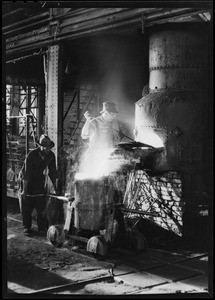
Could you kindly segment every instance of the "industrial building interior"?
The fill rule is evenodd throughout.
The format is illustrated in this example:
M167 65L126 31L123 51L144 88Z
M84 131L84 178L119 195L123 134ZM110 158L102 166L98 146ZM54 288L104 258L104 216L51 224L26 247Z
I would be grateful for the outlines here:
M181 280L169 278L162 281L157 277L144 285L144 276L136 291L131 277L128 281L132 288L118 285L115 292L110 288L98 293L104 295L125 294L164 293L161 288L156 291L156 285L183 283L196 277L190 287L180 286L169 290L175 294L180 289L188 293L213 294L213 272L211 268L213 260L213 145L213 85L212 81L213 65L213 1L187 2L132 3L129 8L124 4L100 5L94 2L87 6L79 2L50 1L24 2L2 1L3 69L2 141L5 158L3 162L3 210L5 217L3 238L8 241L4 252L7 256L5 294L46 293L56 294L57 285L74 285L73 279L74 271L69 269L64 279L65 265L47 269L50 274L38 283L42 268L37 261L53 250L57 256L62 249L71 261L74 255L87 255L89 241L102 230L108 231L109 226L119 225L115 234L105 241L110 247L110 260L101 258L99 250L96 262L111 263L115 260L114 250L127 249L130 257L134 258L136 251L151 261L152 265L141 269L151 276L150 270L156 270L152 263L159 258L150 256L151 251L162 250L172 253L179 251L185 260L196 259L196 264L183 267L195 273L183 276ZM54 228L54 242L50 238L51 230L46 237L27 238L22 236L22 219L19 201L19 173L28 152L37 147L36 142L44 132L56 143L53 149L57 160L59 197L54 196L51 184L47 202L47 212L50 227ZM94 118L101 113L103 102L108 100L115 103L119 113L117 117L125 133L111 158L114 168L105 173L103 168L98 181L92 180L97 167L87 170L91 177L81 177L82 155L89 144L81 138L81 131L85 122L84 113L89 110ZM111 214L106 217L107 227L99 225L104 213L102 200L114 207L115 220ZM90 201L94 203L90 209L80 211L75 209L68 226L69 209L72 202L88 207ZM31 281L22 274L20 269L31 271L38 264L40 269ZM77 267L77 282L85 280L107 280L101 276L94 274L95 278L85 277ZM68 229L72 242L62 240L62 226ZM55 250L41 249L47 244ZM124 226L129 228L124 240ZM97 296L98 288L89 293ZM204 262L204 271L197 268ZM88 259L80 256L80 264L84 261ZM164 267L171 265L169 257ZM36 242L44 244L35 249ZM176 276L177 272L173 268L170 272ZM117 276L112 276L116 285ZM77 293L71 289L68 294ZM82 289L78 293L88 293ZM70 250L68 255L64 249ZM24 266L30 262L32 266Z

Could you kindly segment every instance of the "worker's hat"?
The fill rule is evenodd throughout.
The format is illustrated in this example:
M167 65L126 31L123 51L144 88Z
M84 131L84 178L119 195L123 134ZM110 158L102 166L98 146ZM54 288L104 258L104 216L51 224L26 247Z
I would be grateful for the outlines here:
M99 113L102 113L106 111L110 112L111 113L118 113L120 112L116 110L116 104L112 102L106 101L107 102L103 102L103 110Z
M37 144L44 147L48 147L53 148L55 146L54 142L50 140L50 139L47 135L43 134L40 136L39 142L37 142Z

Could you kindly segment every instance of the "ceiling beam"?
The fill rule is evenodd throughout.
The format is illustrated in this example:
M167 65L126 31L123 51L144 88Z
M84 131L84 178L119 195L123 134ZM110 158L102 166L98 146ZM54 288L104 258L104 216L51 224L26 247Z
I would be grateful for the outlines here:
M26 24L30 22L32 27L35 23L32 22L34 21L42 18L49 17L49 13L48 11L40 14L38 14L29 18L25 18L24 20L16 22L7 26L4 26L2 29L3 34L6 35L14 32L23 28L22 25ZM48 21L49 19L47 18L46 20ZM44 21L43 19L42 21ZM19 27L20 26L22 27Z
M8 56L17 54L21 52L33 50L50 45L58 44L63 41L75 39L89 35L102 33L107 30L121 30L130 28L141 27L144 21L144 26L150 26L157 24L174 21L174 22L183 17L194 16L207 12L209 10L196 8L172 8L168 9L162 8L101 8L91 8L75 12L68 13L50 19L50 21L44 26L38 29L29 31L25 33L6 38L6 55Z
M24 11L24 8L21 8L14 10L10 12L3 14L2 15L3 20L5 18L13 16L12 15L20 13L22 11Z

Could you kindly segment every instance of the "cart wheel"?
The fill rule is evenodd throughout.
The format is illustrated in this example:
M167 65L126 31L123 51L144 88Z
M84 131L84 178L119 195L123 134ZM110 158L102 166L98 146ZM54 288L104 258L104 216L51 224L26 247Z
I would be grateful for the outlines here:
M87 251L92 253L92 256L97 259L100 259L105 257L108 253L108 245L104 238L101 236L94 236L90 238L87 243Z
M144 236L140 232L136 232L135 237L135 247L137 251L141 250L145 250L146 249L148 245L147 246L147 242Z
M129 247L134 250L138 251L143 250L145 250L148 246L147 242L144 236L140 232L133 230L127 232Z
M62 227L58 225L53 225L48 229L47 234L47 239L53 246L58 248L62 247L63 244L65 240L65 236L64 231Z

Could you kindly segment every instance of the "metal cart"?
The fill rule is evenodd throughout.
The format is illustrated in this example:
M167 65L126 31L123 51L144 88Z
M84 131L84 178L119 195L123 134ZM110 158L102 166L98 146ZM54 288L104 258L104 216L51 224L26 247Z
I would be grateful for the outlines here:
M132 243L136 250L146 249L147 243L143 235L135 229L135 225L131 228L126 228L124 220L125 213L130 213L137 214L140 219L143 214L154 215L154 213L133 210L124 207L123 203L115 203L115 191L113 185L113 179L109 177L105 177L99 180L81 180L75 182L75 194L74 198L70 198L55 196L57 198L67 203L67 208L65 222L63 225L51 225L47 232L47 239L54 246L61 247L66 240L72 240L77 242L86 243L86 250L91 253L96 257L105 257L113 246L118 240L122 240L128 245Z

